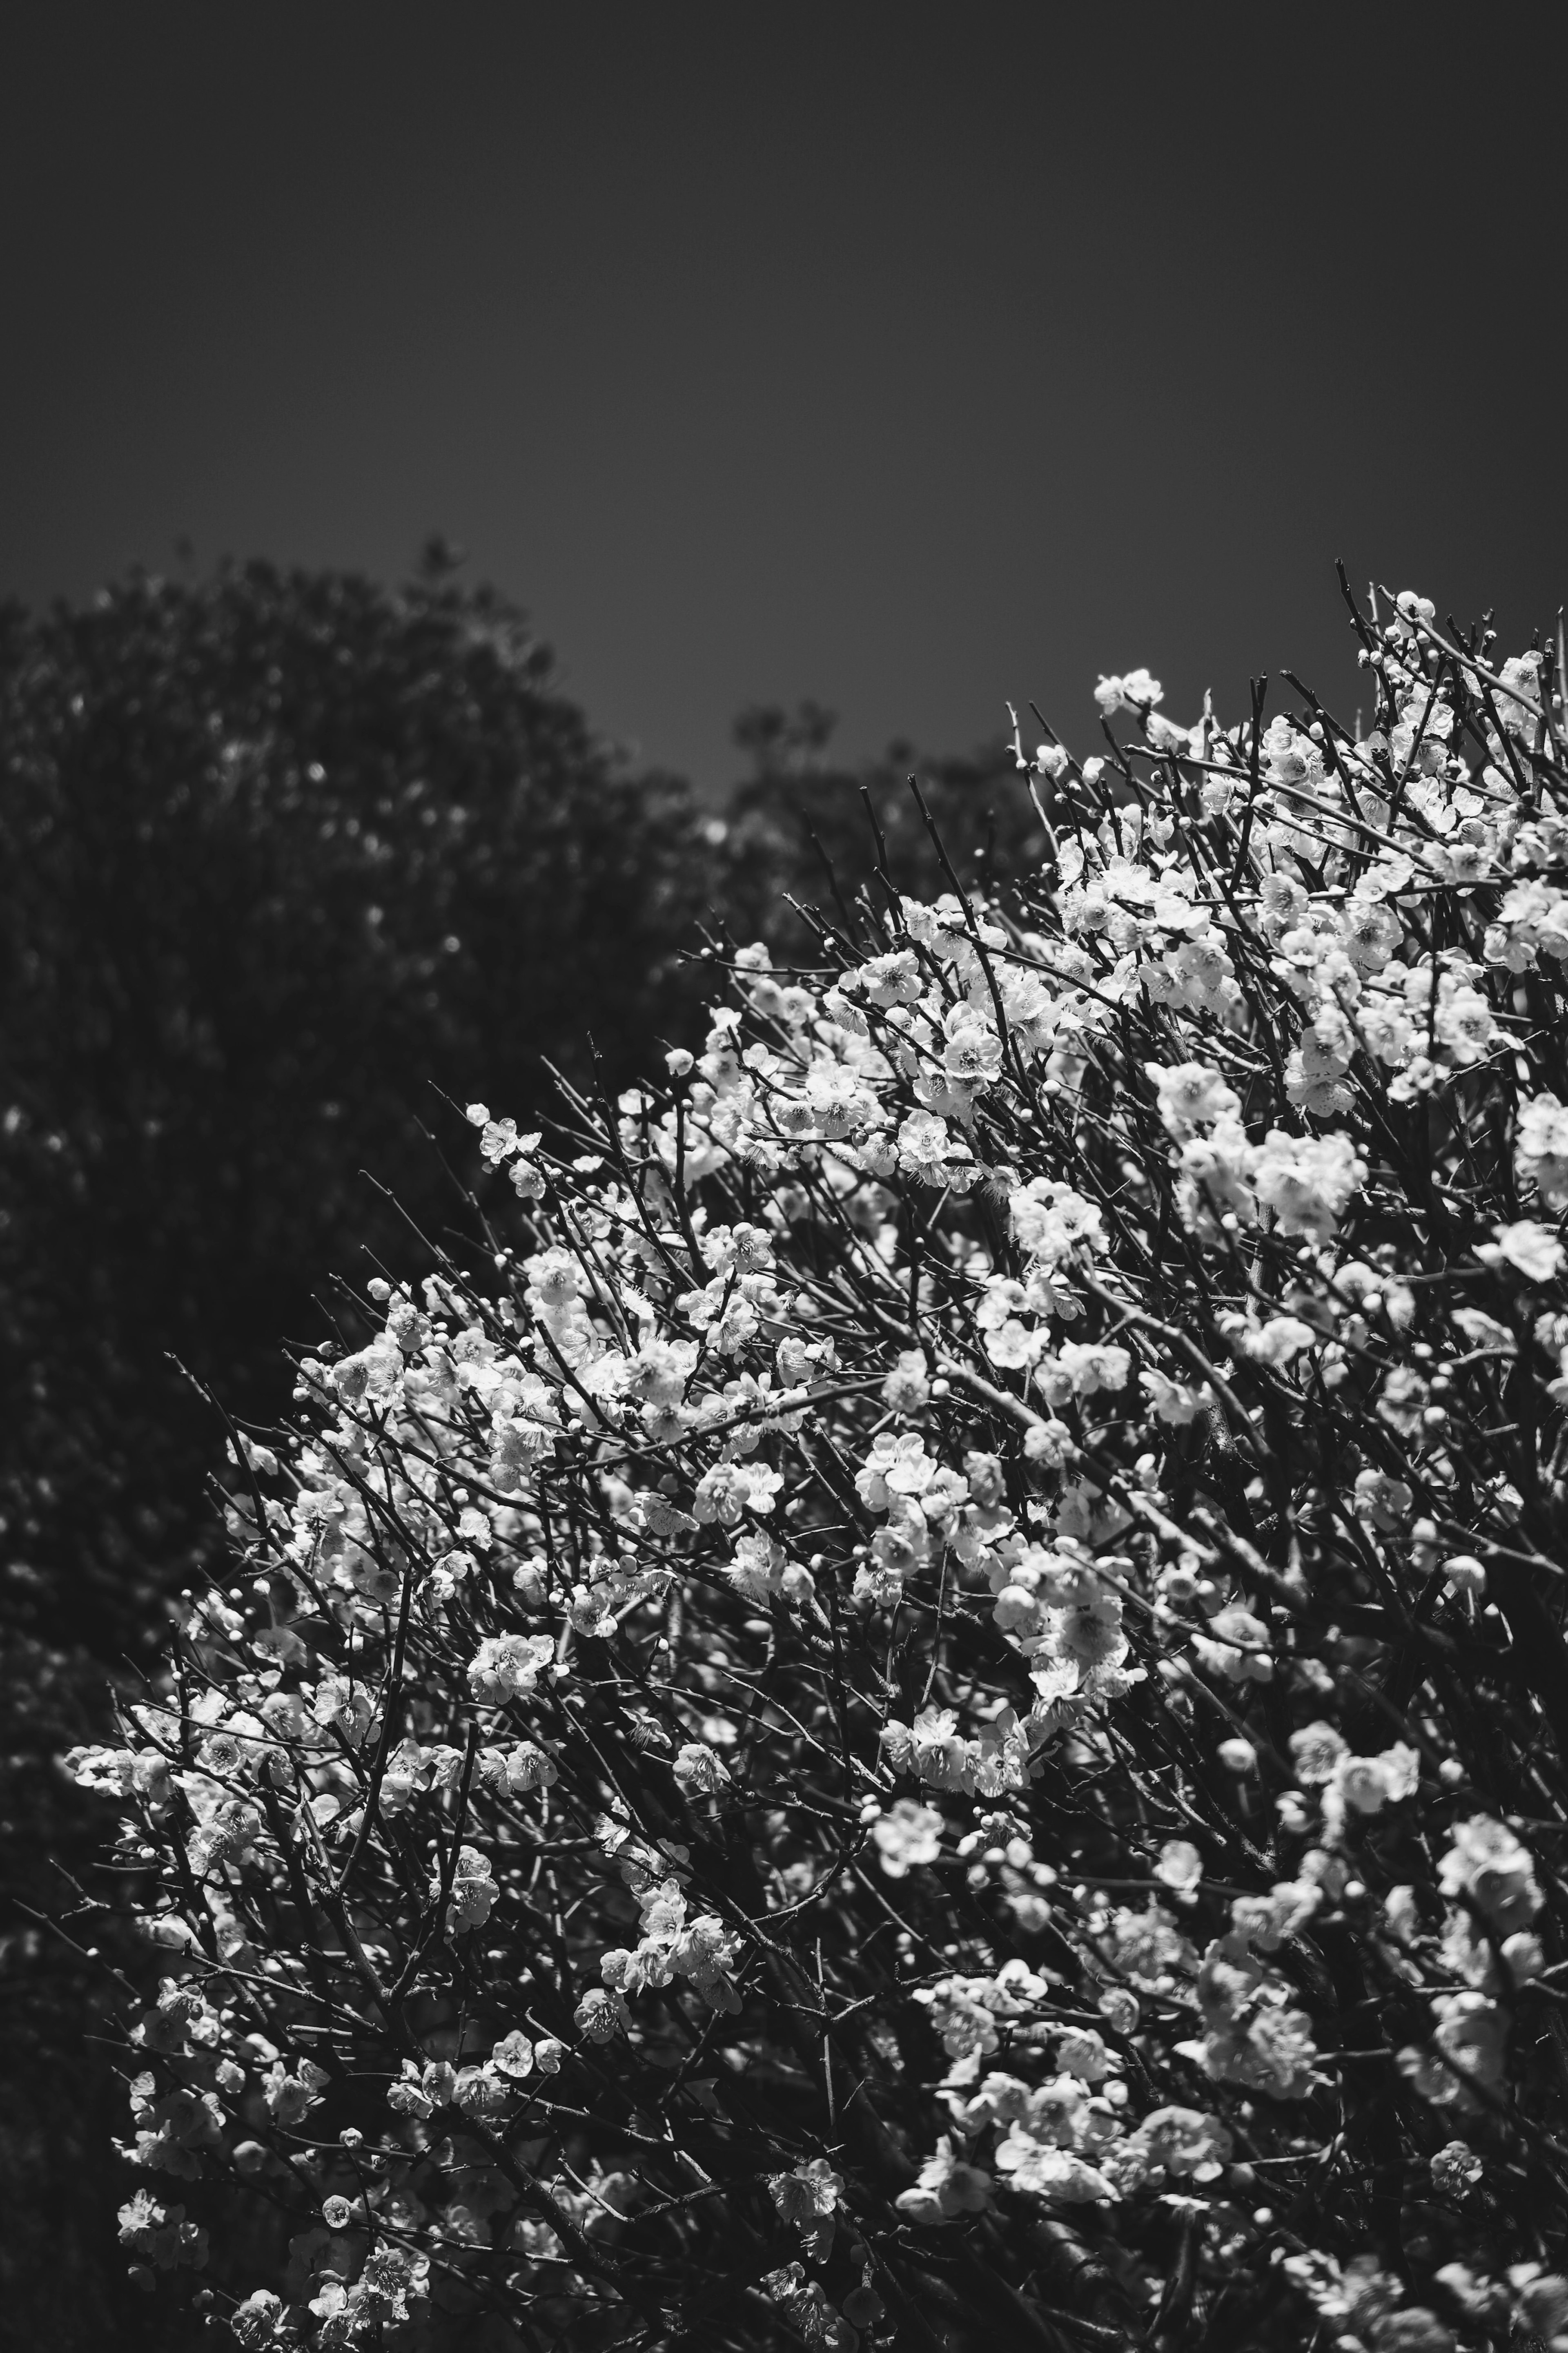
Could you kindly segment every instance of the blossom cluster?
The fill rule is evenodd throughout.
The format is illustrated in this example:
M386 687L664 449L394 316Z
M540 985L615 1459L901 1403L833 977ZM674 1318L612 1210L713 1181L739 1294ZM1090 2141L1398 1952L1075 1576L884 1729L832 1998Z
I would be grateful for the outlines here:
M1568 1501L1567 785L1559 685L1542 654L1500 664L1408 595L1362 638L1378 707L1365 735L1322 713L1177 728L1146 670L1100 682L1110 757L1017 750L1050 855L1014 892L864 903L806 969L777 969L765 944L719 950L710 1029L652 1084L527 1135L475 1104L482 1230L420 1283L372 1282L365 1342L300 1361L296 1430L236 1440L232 1583L186 1602L167 1676L74 1771L113 1796L163 1989L131 2027L128 2253L143 2273L208 2270L207 2307L245 2348L1067 2344L1287 2345L1321 2322L1346 2353L1568 2343L1563 2002L1568 1670L1562 1630Z

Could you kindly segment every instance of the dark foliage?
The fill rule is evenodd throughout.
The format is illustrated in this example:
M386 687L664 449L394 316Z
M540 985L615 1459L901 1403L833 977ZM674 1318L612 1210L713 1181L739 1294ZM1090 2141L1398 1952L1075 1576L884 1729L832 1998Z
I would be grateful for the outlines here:
M503 599L458 585L439 559L405 588L252 565L196 584L132 578L79 609L0 614L0 1643L8 1728L0 1796L0 2060L10 2093L0 2163L6 2211L8 2327L32 2345L101 2344L122 2268L97 2269L94 2232L113 2243L106 2167L97 2200L63 2196L102 2144L102 2087L69 2056L91 2026L90 1969L40 1936L28 1910L58 1912L68 1891L48 1855L77 1859L97 1840L51 1760L103 1719L106 1675L161 1639L164 1598L197 1572L216 1528L206 1488L222 1458L223 1425L172 1356L239 1416L274 1419L289 1388L280 1336L320 1337L334 1271L365 1272L365 1253L420 1260L406 1221L438 1234L456 1196L423 1127L451 1117L431 1085L494 1092L522 1113L544 1092L543 1055L592 1083L591 1038L612 1087L645 1066L689 995L681 957L711 892L711 849L684 785L629 771L559 690L549 654ZM64 2205L97 2217L61 2239Z
M678 955L708 896L704 843L684 786L626 774L553 685L550 656L500 599L432 578L395 595L353 576L284 575L257 565L197 587L136 579L80 611L7 616L0 646L0 1035L3 1480L12 1577L40 1631L74 1637L88 1613L99 1648L137 1639L153 1595L205 1517L197 1464L213 1459L213 1416L165 1359L174 1351L237 1412L267 1415L288 1390L277 1339L319 1324L311 1296L350 1253L402 1247L403 1219L364 1180L368 1169L422 1226L447 1216L444 1176L418 1124L439 1110L430 1085L490 1087L524 1109L540 1098L545 1053L584 1077L591 1035L614 1085L642 1065L682 995Z
M827 923L851 931L854 902L864 893L879 910L887 905L879 866L900 892L931 900L952 887L954 874L966 887L1002 882L1037 867L1047 845L1038 813L1009 745L995 744L967 756L925 761L905 744L894 743L881 758L858 768L829 757L832 716L808 702L792 714L773 707L752 710L737 723L736 739L752 761L753 773L731 796L728 815L725 908L738 938L765 937L783 956L808 952L816 928L788 903L816 909ZM916 771L931 827L909 782Z

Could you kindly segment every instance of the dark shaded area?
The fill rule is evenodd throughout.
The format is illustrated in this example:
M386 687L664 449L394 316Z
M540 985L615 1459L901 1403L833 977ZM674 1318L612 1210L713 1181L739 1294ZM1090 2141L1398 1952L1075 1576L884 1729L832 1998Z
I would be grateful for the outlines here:
M723 912L737 938L763 936L781 957L816 958L821 924L857 932L856 901L863 897L883 908L889 887L926 901L988 876L1001 880L1037 865L1047 848L1041 812L1008 744L997 743L964 756L926 757L907 744L894 743L879 760L855 765L830 755L834 715L809 701L792 712L763 705L744 713L733 731L754 772L732 792L725 814Z
M195 586L132 578L82 609L6 613L0 627L0 1680L7 1736L0 1782L0 2056L8 2092L0 2133L2 2339L66 2348L134 2328L112 2240L117 2187L106 2128L119 2103L93 2043L104 1984L31 1915L69 1907L60 1867L83 1868L98 1842L90 1809L65 1788L51 1758L102 1725L110 1673L125 1678L161 1640L163 1597L198 1573L219 1531L207 1489L222 1460L222 1421L172 1362L174 1356L237 1417L269 1424L287 1406L291 1377L279 1344L321 1334L335 1269L365 1272L365 1250L409 1269L464 1205L426 1125L469 1135L435 1085L526 1113L548 1094L547 1054L582 1083L625 1083L682 1021L695 991L686 951L712 892L712 848L684 785L630 770L557 690L550 656L503 599L456 586L438 549L417 581L393 592L358 577L247 567Z
M170 1458L212 1442L212 1413L163 1360L172 1350L239 1416L273 1419L288 1394L278 1342L320 1324L312 1295L334 1265L409 1248L405 1219L364 1176L392 1186L416 1226L443 1225L457 1199L419 1125L442 1109L431 1088L493 1093L521 1116L542 1099L545 1053L586 1080L592 1037L612 1086L631 1077L691 992L678 960L710 892L707 849L683 786L628 774L553 687L549 656L502 601L429 581L394 595L348 576L285 575L257 565L200 588L133 581L84 612L9 617L0 658L0 852L5 871L0 1000L4 1229L5 1505L13 1586L33 1628L58 1641L90 1617L98 1641L127 1642L194 1533L166 1517Z

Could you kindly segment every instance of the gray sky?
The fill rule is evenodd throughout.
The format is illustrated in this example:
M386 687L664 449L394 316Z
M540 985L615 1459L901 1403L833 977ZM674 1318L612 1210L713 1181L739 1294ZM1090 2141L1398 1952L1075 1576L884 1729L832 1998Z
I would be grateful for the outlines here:
M904 733L931 751L970 746L1029 694L1087 742L1097 673L1147 662L1186 717L1208 683L1236 710L1250 672L1291 664L1354 703L1331 561L1428 594L1463 618L1495 600L1511 630L1550 618L1564 591L1564 276L1557 112L1568 46L1560 6L1495 11L1464 50L1431 16L1392 8L1134 8L795 0L790 8L268 0L13 0L0 32L0 292L7 324L0 391L0 590L79 596L125 563L253 554L397 574L437 528L532 612L595 721L714 789L733 772L728 730L742 703L814 696L837 709L851 752Z

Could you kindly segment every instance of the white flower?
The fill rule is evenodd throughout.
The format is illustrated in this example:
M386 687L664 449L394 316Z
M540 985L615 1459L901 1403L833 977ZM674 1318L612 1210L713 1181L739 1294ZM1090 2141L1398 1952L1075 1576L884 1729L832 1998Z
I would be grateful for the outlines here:
M1436 1039L1448 1049L1455 1060L1462 1066L1479 1060L1500 1033L1488 999L1474 988L1458 988L1439 1004L1435 1022Z
M1436 2053L1411 2045L1397 2052L1397 2065L1421 2095L1433 2104L1465 2113L1478 2112L1483 2105L1470 2087L1471 2081L1494 2093L1501 2084L1505 2069L1508 2023L1505 2012L1481 1991L1468 1989L1436 1997L1432 2005L1438 2022L1433 2037ZM1446 2059L1456 2063L1452 2068L1443 2063Z
M1384 1805L1412 1796L1419 1783L1420 1761L1418 1751L1399 1742L1382 1754L1368 1757L1347 1755L1337 1760L1324 1799L1325 1816L1331 1827L1342 1820L1347 1810L1369 1815L1381 1811Z
M1170 1841L1163 1845L1153 1865L1153 1875L1173 1890L1185 1894L1198 1888L1203 1875L1203 1860L1198 1849L1187 1841Z
M1289 1744L1298 1780L1308 1788L1327 1783L1349 1751L1347 1744L1334 1727L1321 1720L1290 1735Z
M1339 1133L1318 1137L1293 1136L1275 1128L1251 1155L1250 1180L1259 1200L1277 1214L1280 1232L1287 1236L1303 1235L1321 1242L1331 1240L1349 1200L1365 1180L1366 1165L1358 1158L1349 1138Z
M1114 1391L1124 1387L1130 1375L1131 1359L1129 1351L1116 1345L1068 1342L1061 1346L1058 1359L1074 1394L1085 1396L1102 1390Z
M1027 1460L1045 1468L1058 1470L1072 1460L1077 1449L1067 1424L1053 1417L1032 1422L1025 1432L1025 1452Z
M939 2142L937 2152L922 2165L914 2189L900 2193L895 2203L911 2221L929 2225L945 2223L960 2213L983 2211L990 2202L991 2175L958 2158L951 2138L945 2137Z
M1002 1061L1001 1040L989 1024L971 1018L951 1035L943 1050L942 1066L949 1075L968 1084L988 1083L1000 1071Z
M897 1443L883 1476L889 1496L922 1497L938 1476L938 1464L925 1452L922 1441L911 1435Z
M1038 1362L1047 1346L1047 1335L1038 1329L1031 1330L1016 1318L1010 1318L986 1334L984 1343L986 1353L994 1364L1005 1369L1019 1369L1030 1366Z
M1478 1254L1486 1263L1496 1264L1500 1258L1532 1282L1542 1283L1555 1279L1562 1271L1565 1259L1562 1245L1552 1229L1536 1221L1527 1219L1495 1225L1496 1246L1482 1246Z
M1239 1604L1231 1604L1215 1613L1208 1622L1208 1633L1194 1636L1194 1647L1205 1667L1230 1681L1269 1681L1274 1671L1268 1624Z
M847 991L863 992L873 1004L885 1008L897 1004L918 1003L924 985L918 958L910 950L900 950L875 957L846 976L840 986Z
M954 1185L965 1190L975 1175L973 1155L967 1145L951 1137L944 1120L933 1111L917 1111L905 1117L898 1132L899 1163L903 1173L919 1183L936 1186Z
M1215 1218L1249 1216L1252 1205L1250 1174L1254 1155L1242 1125L1237 1118L1218 1120L1209 1138L1191 1138L1181 1145L1178 1160L1178 1196L1184 1222L1205 1231Z
M629 2016L623 1997L614 1990L601 1987L589 1989L577 2004L574 2012L574 2022L587 2040L594 2042L608 2042L628 2021Z
M1201 2043L1176 2045L1184 2054L1194 2056L1215 2081L1237 2083L1279 2098L1304 2098L1311 2087L1317 2053L1308 2014L1290 2007L1269 2007L1212 2030Z
M1156 1368L1145 1368L1140 1371L1140 1383L1148 1394L1151 1406L1157 1419L1171 1425L1183 1426L1190 1423L1215 1402L1213 1391L1205 1381L1200 1388L1175 1380Z
M728 1461L713 1465L700 1480L690 1509L700 1525L716 1522L727 1526L734 1526L748 1509L762 1517L770 1514L783 1483L783 1475L762 1462Z
M536 1150L542 1139L540 1133L520 1135L513 1120L509 1118L497 1122L487 1122L480 1138L480 1154L487 1163L494 1166L520 1153L530 1154Z
M1487 1589L1487 1572L1482 1562L1472 1555L1453 1555L1440 1563L1440 1573L1453 1590L1460 1594L1480 1596Z
M1217 1071L1205 1064L1194 1061L1171 1067L1146 1062L1144 1071L1156 1088L1161 1117L1170 1134L1183 1141L1201 1127L1235 1116L1240 1110L1240 1099Z
M501 1705L513 1697L532 1695L542 1671L553 1660L555 1646L551 1637L509 1634L484 1639L467 1669L469 1683L477 1700L490 1705Z
M1417 592L1407 590L1399 593L1394 600L1394 625L1403 638L1415 637L1423 624L1429 626L1435 618L1436 607L1432 600L1419 596Z
M1482 2161L1464 2141L1453 2140L1436 2152L1430 2159L1430 2168L1434 2188L1441 2197L1458 2197L1479 2183L1484 2177L1485 2168Z
M1507 659L1499 672L1500 713L1505 726L1511 732L1528 736L1539 714L1543 657L1533 649L1522 656Z
M1354 1484L1354 1505L1359 1515L1369 1520L1382 1534L1399 1534L1408 1523L1415 1501L1409 1485L1385 1473L1368 1469L1358 1473Z
M165 2271L187 2265L200 2270L207 2260L207 2233L205 2229L185 2220L185 2208L178 2203L165 2210L151 2193L142 2189L118 2210L120 2243L131 2253ZM274 2296L267 2301L273 2309L281 2309Z
M1051 1613L1048 1646L1052 1656L1084 1670L1121 1664L1129 1648L1121 1630L1124 1606L1120 1593L1104 1589Z
M624 1395L657 1408L679 1406L700 1355L696 1342L661 1338L650 1334L642 1340L625 1377Z
M1516 1158L1521 1183L1535 1185L1548 1208L1568 1208L1568 1109L1552 1092L1544 1092L1521 1104L1515 1139Z
M465 1845L460 1850L451 1885L448 1924L451 1934L466 1934L485 1924L500 1894L488 1859L474 1848ZM441 1884L438 1873L431 1882L431 1894L438 1896Z
M1080 1244L1097 1251L1106 1248L1107 1239L1100 1209L1067 1184L1038 1176L1010 1195L1009 1211L1013 1232L1026 1256L1052 1266Z
M519 2031L514 2030L495 2045L490 2057L490 2065L512 2079L521 2079L532 2072L535 2057L533 2044Z
M1215 2179L1231 2156L1233 2144L1228 2129L1213 2116L1184 2106L1173 2105L1156 2109L1145 2117L1135 2137L1151 2168L1175 2177L1188 2177L1203 2182Z
M931 1389L924 1354L919 1349L911 1349L899 1355L882 1387L882 1398L896 1412L903 1416L917 1413L930 1400Z
M1278 1315L1255 1330L1247 1332L1242 1342L1244 1352L1249 1358L1277 1366L1288 1366L1305 1349L1316 1344L1323 1336L1301 1319L1289 1315Z
M783 2221L797 2226L808 2225L814 2220L832 2214L843 2200L846 2186L844 2179L823 2158L799 2163L791 2173L769 2177L768 2187Z
M1541 1908L1542 1898L1534 1879L1532 1860L1528 1851L1504 1824L1482 1815L1453 1826L1453 1844L1439 1866L1439 1884L1447 1896L1467 1894L1500 1932L1506 1935L1528 1928Z
M1398 919L1381 900L1368 894L1363 888L1347 902L1341 920L1340 935L1344 951L1358 972L1368 976L1384 970L1397 948L1402 934Z
M1020 2123L1014 2122L994 2156L997 2170L1011 2175L1015 2188L1058 2203L1111 2202L1120 2191L1109 2175L1071 2150L1039 2140Z
M675 1778L688 1797L720 1793L731 1784L731 1777L717 1753L705 1743L691 1742L682 1746L676 1757L674 1767Z
M1124 674L1100 677L1095 691L1095 699L1102 713L1109 717L1122 710L1137 712L1152 711L1163 700L1163 691L1160 682L1152 678L1146 667L1139 667Z
M890 1877L902 1878L911 1867L934 1862L940 1853L943 1820L939 1812L910 1799L899 1799L888 1812L879 1817L872 1826L872 1837L879 1850L882 1871Z

